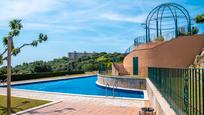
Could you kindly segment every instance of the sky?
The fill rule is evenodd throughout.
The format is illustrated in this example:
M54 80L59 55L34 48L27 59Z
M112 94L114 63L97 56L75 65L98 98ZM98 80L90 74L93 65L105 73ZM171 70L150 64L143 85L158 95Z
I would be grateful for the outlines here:
M48 35L48 40L44 43L38 45L38 47L27 47L21 50L21 53L17 56L12 58L12 65L22 64L24 62L30 62L38 60L42 60L46 61L61 57L66 56L68 52L76 51L81 52L85 51L88 52L124 52L132 44L135 37L146 33L142 25L144 22L148 14L153 8L162 3L171 2L178 3L185 7L190 13L191 17L194 17L199 14L204 12L204 0L0 0L0 37L7 36L9 29L8 24L10 20L15 19L22 19L23 28L19 36L14 38L15 46L19 46L24 43L29 43L33 40L37 39L39 33L43 33ZM1 43L0 48L1 53L4 47Z

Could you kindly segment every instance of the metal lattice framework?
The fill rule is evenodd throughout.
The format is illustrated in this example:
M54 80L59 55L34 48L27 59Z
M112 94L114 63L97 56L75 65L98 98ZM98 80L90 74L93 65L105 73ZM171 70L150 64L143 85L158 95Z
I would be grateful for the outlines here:
M182 32L186 32L191 33L191 19L188 11L182 6L178 4L174 3L165 3L156 7L151 11L147 17L146 22L146 42L150 42L151 40L151 34L154 33L155 33L156 37L158 37L162 36L166 33L169 32L173 32L174 35L172 36L176 37L179 35L179 31ZM172 39L170 38L164 38L167 39Z
M132 51L135 47L141 45L141 44L145 44L153 41L157 38L163 38L165 41L173 39L181 35L191 35L191 26L192 24L190 15L188 11L182 6L178 4L174 3L164 3L154 8L148 15L146 19L145 25L146 33L145 35L139 36L134 39L134 44L129 47L125 52L128 53Z

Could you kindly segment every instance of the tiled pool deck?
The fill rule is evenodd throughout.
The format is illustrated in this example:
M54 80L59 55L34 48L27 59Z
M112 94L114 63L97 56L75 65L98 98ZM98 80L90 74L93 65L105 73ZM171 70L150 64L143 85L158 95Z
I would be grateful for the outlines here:
M29 98L46 100L55 101L61 101L58 103L54 104L34 110L21 114L22 115L73 115L138 115L139 113L140 108L148 105L148 102L144 100L132 99L124 99L108 97L102 97L86 96L74 95L55 93L41 92L24 90L14 89L12 89L12 96L24 97ZM0 94L6 94L6 89L4 88L0 88Z

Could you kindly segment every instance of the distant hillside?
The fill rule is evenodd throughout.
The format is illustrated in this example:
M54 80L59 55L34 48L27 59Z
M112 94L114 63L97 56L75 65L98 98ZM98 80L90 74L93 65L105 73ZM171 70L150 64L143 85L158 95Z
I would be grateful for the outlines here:
M37 61L30 63L23 63L22 65L18 65L13 68L13 74L27 74L44 72L69 71L76 71L81 70L85 71L85 72L98 70L102 65L106 68L109 69L111 68L111 62L122 62L124 57L125 57L125 54L117 53L107 53L103 52L101 53L96 53L92 56L84 56L78 59L73 60L66 57L58 58L59 59L54 59L51 61L46 62L44 61ZM6 67L2 67L1 69L0 67L0 75L5 74L6 74Z

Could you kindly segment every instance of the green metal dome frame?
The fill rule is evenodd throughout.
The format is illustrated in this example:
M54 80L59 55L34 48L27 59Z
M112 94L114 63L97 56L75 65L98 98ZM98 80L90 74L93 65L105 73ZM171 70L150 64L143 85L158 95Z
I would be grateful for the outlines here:
M180 20L181 20L185 21L181 24L185 24L186 29L187 27L187 32L191 33L191 18L189 12L182 6L176 3L164 3L154 8L148 15L146 19L146 25L145 23L146 33L146 43L149 42L151 42L151 31L156 30L156 37L158 37L162 36L164 30L167 31L173 30L174 32L174 36L175 38L180 35L178 30L180 26L179 24L178 24ZM165 19L172 19L170 20L172 24L168 25L165 25ZM169 26L174 26L172 27L167 27Z

